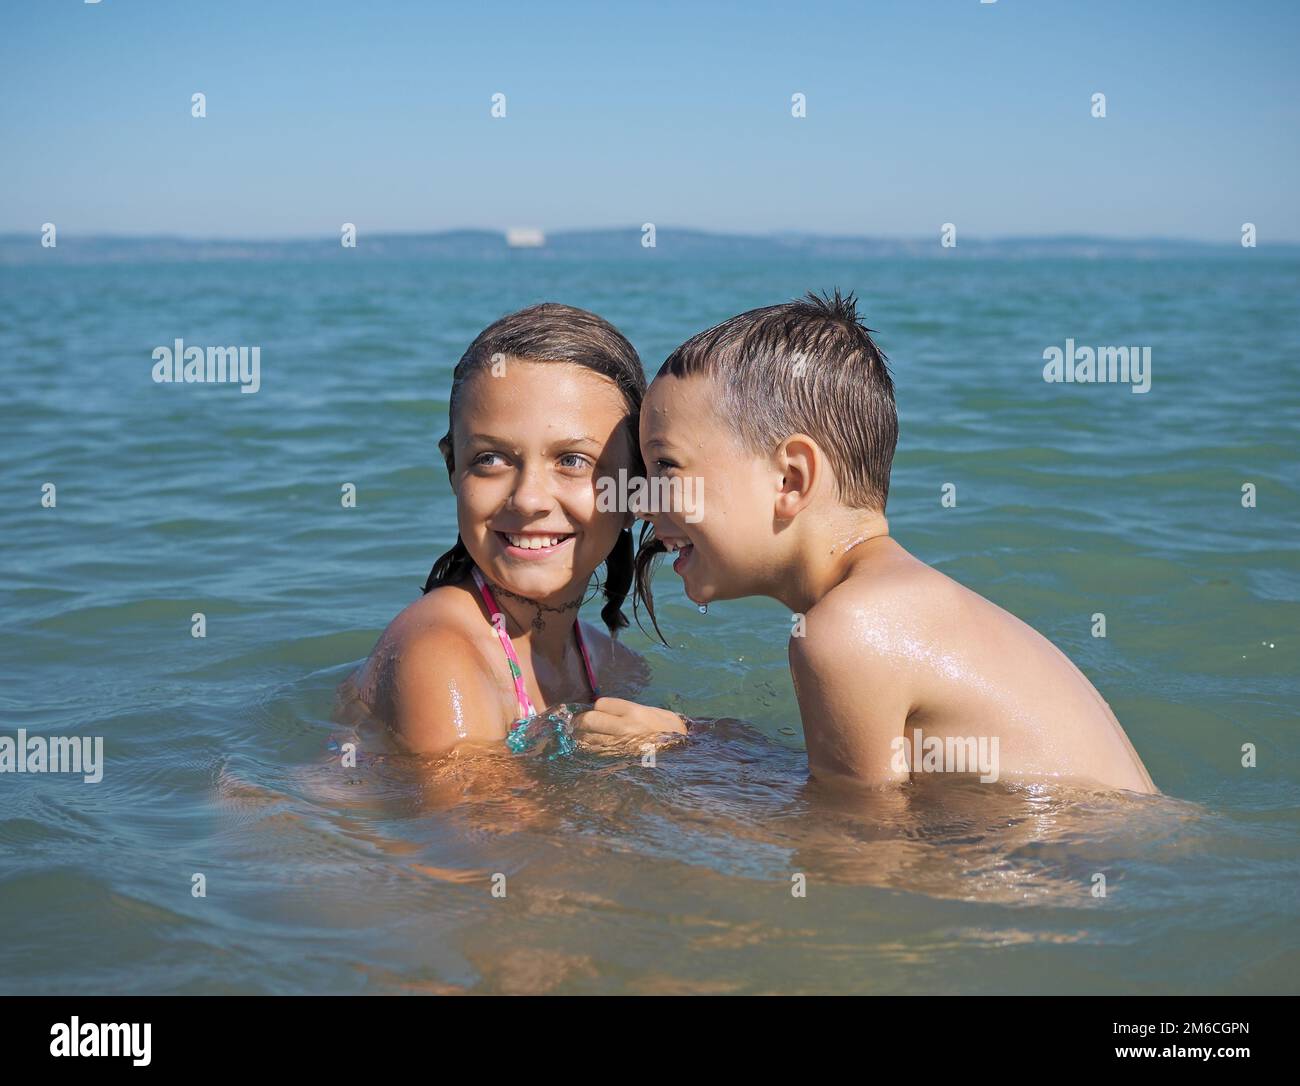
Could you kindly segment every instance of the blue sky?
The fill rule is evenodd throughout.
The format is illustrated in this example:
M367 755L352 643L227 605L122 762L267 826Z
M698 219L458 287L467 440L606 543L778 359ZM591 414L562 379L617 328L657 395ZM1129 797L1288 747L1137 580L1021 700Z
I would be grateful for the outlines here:
M969 237L1074 233L1235 241L1244 221L1256 222L1261 241L1300 241L1300 2L918 0L877 3L463 3L230 0L5 0L0 9L0 232L36 232L49 220L63 232L263 238L336 235L345 220L368 232L480 227L677 226L746 233L792 230L889 236L935 236L945 221ZM207 118L191 117L192 93L207 95ZM505 93L507 117L490 117L491 95ZM1106 119L1089 115L1094 92L1106 94ZM793 93L807 95L807 117L790 116Z

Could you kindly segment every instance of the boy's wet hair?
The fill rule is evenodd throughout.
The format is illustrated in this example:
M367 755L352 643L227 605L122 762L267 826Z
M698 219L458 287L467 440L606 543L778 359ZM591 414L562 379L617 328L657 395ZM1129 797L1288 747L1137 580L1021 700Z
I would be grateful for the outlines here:
M792 433L811 436L826 453L834 469L841 500L848 506L884 510L888 495L890 472L899 433L889 362L857 315L855 295L842 296L837 288L832 295L809 294L803 299L747 311L687 340L666 359L657 376L709 376L716 384L718 414L754 453L767 454Z
M482 370L490 370L497 359L537 362L562 362L581 366L612 380L622 394L629 416L627 433L632 457L632 474L644 474L637 438L639 413L646 388L645 373L635 348L615 327L592 312L557 303L540 303L507 315L485 328L469 346L455 368L449 400L449 429L439 443L450 476L455 469L453 436L459 404L466 383ZM611 633L629 624L620 608L632 590L634 615L640 603L653 615L648 575L636 570L631 530L624 529L605 563L606 573L602 587L606 602L600 614ZM455 546L436 561L422 590L427 593L446 584L459 583L469 577L473 561L458 534ZM642 525L643 537L649 526Z

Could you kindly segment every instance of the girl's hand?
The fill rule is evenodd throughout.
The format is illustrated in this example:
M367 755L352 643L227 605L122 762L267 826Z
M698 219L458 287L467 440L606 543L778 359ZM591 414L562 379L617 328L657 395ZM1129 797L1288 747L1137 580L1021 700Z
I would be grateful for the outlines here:
M591 708L573 717L574 733L586 738L597 736L619 739L638 736L662 735L666 733L688 735L686 719L682 715L665 709L647 706L615 697L599 697Z

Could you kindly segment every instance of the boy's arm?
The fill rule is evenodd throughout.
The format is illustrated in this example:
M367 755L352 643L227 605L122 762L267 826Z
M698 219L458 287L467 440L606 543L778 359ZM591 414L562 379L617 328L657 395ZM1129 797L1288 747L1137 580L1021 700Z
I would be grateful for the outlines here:
M885 658L853 636L849 626L818 624L816 636L811 627L805 636L790 638L789 659L804 731L811 775L822 779L847 778L856 783L874 787L908 781L909 777L899 746L912 705L908 684L899 672L898 661Z

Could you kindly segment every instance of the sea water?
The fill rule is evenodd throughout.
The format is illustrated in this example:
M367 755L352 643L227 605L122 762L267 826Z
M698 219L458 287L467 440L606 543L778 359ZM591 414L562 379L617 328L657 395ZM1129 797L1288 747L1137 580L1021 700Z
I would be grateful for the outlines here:
M1207 259L961 260L557 260L539 250L492 260L40 262L0 269L0 724L8 734L103 737L102 779L50 773L0 774L0 989L9 992L1296 992L1300 967L1296 751L1300 388L1300 264L1245 250ZM1153 797L923 779L901 792L858 798L809 783L785 652L792 618L771 600L719 601L700 614L666 567L655 582L667 647L633 629L626 640L653 668L645 700L719 722L646 766L640 756L405 758L338 717L334 692L456 536L440 454L451 368L474 335L499 314L544 299L589 307L619 325L653 369L686 336L738 311L831 286L855 290L896 377L902 436L888 505L893 533L915 554L1033 624L1071 655L1109 701L1164 795ZM1066 343L1150 348L1149 387L1044 380L1044 352ZM259 349L260 385L153 380L154 350L175 343Z

